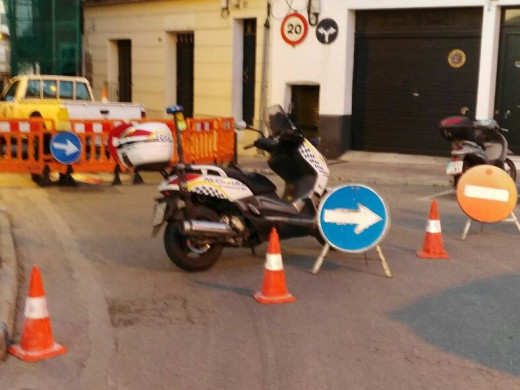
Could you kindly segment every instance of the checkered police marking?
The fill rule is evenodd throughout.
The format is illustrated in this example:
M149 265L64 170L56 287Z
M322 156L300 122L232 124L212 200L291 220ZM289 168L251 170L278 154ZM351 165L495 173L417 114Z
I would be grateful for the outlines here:
M312 166L318 170L324 175L328 177L330 173L323 168L323 164L327 164L323 161L321 164L318 160L316 155L311 148L306 144L310 142L306 140L299 147L299 149L300 153L304 156L305 160L309 162Z
M202 185L198 185L198 186L192 188L189 190L198 194L204 195L221 199L228 199L228 197L224 195L221 191L211 186Z

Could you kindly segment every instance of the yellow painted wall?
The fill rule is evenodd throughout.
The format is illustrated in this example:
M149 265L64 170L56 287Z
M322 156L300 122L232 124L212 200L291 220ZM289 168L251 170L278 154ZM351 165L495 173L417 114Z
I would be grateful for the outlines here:
M100 98L104 82L118 82L115 77L117 66L111 59L117 51L114 40L130 39L132 43L132 96L134 101L142 103L147 110L148 117L164 117L165 106L176 103L167 99L175 85L175 74L169 71L168 61L172 61L174 50L172 46L176 32L194 32L194 116L232 116L238 102L233 102L233 59L234 53L233 40L235 19L257 18L257 49L256 56L255 119L258 120L259 114L262 73L262 50L267 4L267 0L240 0L241 8L236 10L232 5L234 0L230 0L230 13L225 19L221 15L221 0L175 0L171 1L153 1L98 5L87 4L84 8L85 51L91 74L96 98Z

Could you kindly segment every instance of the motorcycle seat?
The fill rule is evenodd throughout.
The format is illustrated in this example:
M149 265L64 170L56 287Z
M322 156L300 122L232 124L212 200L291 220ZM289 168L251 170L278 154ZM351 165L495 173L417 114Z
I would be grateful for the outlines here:
M265 176L255 172L249 173L244 172L237 168L232 167L222 168L228 177L236 179L242 182L256 195L272 193L276 192L276 185Z

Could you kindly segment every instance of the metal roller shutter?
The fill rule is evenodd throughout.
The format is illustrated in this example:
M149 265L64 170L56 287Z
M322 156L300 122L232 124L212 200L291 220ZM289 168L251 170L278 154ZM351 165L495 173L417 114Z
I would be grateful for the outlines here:
M356 14L356 31L353 97L353 148L359 150L434 155L446 155L449 147L438 131L438 123L443 117L459 114L462 108L467 107L470 115L474 115L476 103L482 12L482 8L450 8L446 9L425 9L407 10L361 11Z

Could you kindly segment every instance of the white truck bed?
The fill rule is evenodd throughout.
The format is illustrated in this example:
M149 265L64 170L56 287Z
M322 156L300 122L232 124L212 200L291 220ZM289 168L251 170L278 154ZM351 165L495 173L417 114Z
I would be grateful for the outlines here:
M144 115L145 109L141 104L137 103L102 102L63 101L62 103L67 109L70 119L118 119L126 121L141 119Z

